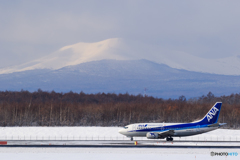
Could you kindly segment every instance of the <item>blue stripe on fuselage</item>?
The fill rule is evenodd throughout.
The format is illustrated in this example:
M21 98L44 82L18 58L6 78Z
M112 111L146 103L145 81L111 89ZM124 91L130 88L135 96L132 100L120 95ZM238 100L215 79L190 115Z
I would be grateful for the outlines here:
M142 129L130 131L131 132L161 132L171 130L180 130L189 129L202 128L207 127L206 123L205 125L203 125L199 122L196 123L188 123L184 124L172 125L160 127L149 128L147 129Z

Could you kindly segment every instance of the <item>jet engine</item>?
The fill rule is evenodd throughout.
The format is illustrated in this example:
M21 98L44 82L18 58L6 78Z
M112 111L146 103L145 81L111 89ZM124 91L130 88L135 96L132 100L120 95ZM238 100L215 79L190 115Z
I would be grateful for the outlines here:
M150 139L158 139L159 138L159 134L157 133L152 132L148 132L146 135L147 138Z

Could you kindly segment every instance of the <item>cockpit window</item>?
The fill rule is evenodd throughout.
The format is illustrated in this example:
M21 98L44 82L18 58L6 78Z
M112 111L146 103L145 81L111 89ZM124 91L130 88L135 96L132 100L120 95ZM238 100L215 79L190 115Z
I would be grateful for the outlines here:
M128 129L127 125L126 127L125 125L124 129Z

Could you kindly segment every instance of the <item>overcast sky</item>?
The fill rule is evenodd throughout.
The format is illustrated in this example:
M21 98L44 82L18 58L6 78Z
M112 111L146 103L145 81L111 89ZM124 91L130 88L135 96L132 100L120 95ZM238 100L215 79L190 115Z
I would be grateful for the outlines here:
M19 64L49 54L58 49L64 46L80 42L95 42L111 38L121 38L164 47L170 49L184 52L204 58L221 58L230 56L240 54L240 8L240 1L203 0L199 1L187 0L163 0L165 1L157 0L127 0L129 1L121 0L88 0L84 1L74 0L30 0L16 1L12 0L10 1L0 1L0 19L1 23L0 28L0 67Z

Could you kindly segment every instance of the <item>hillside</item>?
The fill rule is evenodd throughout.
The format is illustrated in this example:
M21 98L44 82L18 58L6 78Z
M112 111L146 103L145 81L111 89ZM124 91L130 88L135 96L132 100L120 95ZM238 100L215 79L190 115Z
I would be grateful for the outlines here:
M146 94L151 96L165 98L177 98L181 95L184 95L189 98L194 97L198 97L211 91L218 96L226 94L237 93L239 92L240 82L240 76L231 76L211 74L201 73L171 68L166 65L156 63L146 60L121 60L123 61L115 60L103 60L99 61L95 61L83 63L77 65L65 67L57 70L43 69L26 71L0 75L0 90L20 90L22 89L31 91L35 91L40 88L47 91L67 92L72 91L76 92L95 93L103 92L108 93L128 93L136 95L139 94L144 94L144 88L147 88Z

